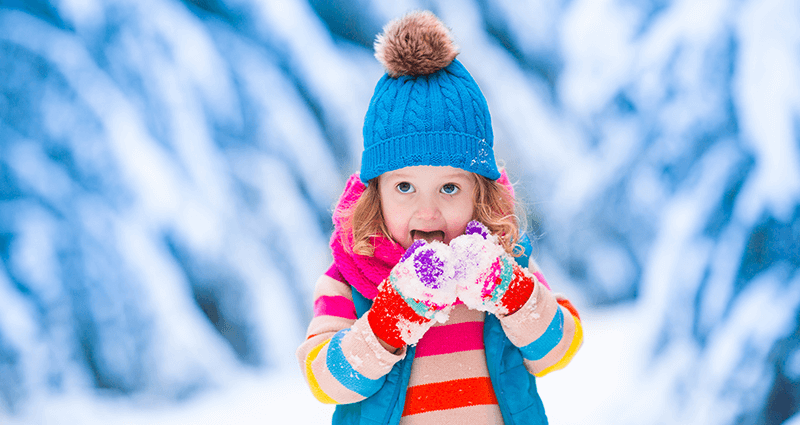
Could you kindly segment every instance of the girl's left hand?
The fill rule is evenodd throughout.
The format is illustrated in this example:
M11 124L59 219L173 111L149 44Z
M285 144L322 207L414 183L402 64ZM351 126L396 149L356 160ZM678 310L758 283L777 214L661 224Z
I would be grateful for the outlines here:
M488 228L478 221L471 221L467 226L466 233L452 240L449 244L453 251L453 260L456 274L455 279L459 282L457 290L459 299L472 309L486 311L501 316L512 314L520 309L528 300L535 286L535 276L517 264L514 260L497 241L497 237L491 234Z

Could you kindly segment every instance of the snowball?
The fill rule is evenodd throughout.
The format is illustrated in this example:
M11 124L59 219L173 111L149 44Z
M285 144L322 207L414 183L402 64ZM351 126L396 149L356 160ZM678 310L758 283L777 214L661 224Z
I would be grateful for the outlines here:
M491 298L494 287L495 278L502 273L502 262L498 261L505 253L503 247L497 243L497 238L490 234L486 239L480 234L461 235L451 241L450 246L453 251L453 255L458 298L472 309L494 312L494 303L484 303Z
M455 302L457 287L454 277L455 270L453 266L452 251L450 247L438 241L434 241L423 245L402 261L392 271L392 282L397 290L419 314L433 315L431 311L438 310ZM437 315L436 320L440 321L443 315Z

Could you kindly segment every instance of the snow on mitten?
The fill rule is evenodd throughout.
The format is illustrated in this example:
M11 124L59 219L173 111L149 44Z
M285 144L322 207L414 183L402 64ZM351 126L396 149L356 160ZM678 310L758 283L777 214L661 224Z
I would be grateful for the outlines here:
M449 246L436 241L429 243L423 240L417 240L408 249L386 279L378 286L378 293L368 314L368 320L375 335L388 344L396 348L409 344L415 344L436 321L445 322L456 299L456 284L453 278L453 268L450 262L451 250Z
M534 288L536 278L524 268L520 267L498 242L497 238L479 221L471 221L467 226L465 234L455 238L450 242L455 270L455 278L458 282L457 293L459 299L472 309L489 312L498 315L508 315L517 311L526 303Z

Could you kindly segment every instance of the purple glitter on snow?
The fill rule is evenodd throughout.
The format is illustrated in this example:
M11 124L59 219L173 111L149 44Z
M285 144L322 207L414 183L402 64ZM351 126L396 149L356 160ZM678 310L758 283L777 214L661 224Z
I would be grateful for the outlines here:
M438 279L443 273L444 262L438 257L433 249L427 249L415 256L414 264L417 275L422 283L429 288L436 289L440 287L440 283L436 283Z
M466 227L465 234L469 235L472 234L479 234L485 238L488 236L489 232L487 228L481 223L473 220L468 223Z
M480 265L479 253L467 251L462 253L461 257L457 261L454 266L456 279L461 279L465 278L467 274L472 272Z
M401 262L406 260L407 259L418 249L422 246L426 244L426 241L419 239L413 242L411 246L407 249L403 255L400 260Z

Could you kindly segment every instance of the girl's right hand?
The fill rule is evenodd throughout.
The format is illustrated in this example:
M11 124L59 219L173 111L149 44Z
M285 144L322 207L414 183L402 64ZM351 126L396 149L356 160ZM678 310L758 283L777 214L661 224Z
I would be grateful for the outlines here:
M450 264L451 251L448 246L439 242L428 243L423 240L417 240L409 248L387 278L379 286L378 293L368 314L368 319L373 332L384 342L395 348L417 343L435 321L445 322L452 307L456 300L456 283L453 277L453 268Z

